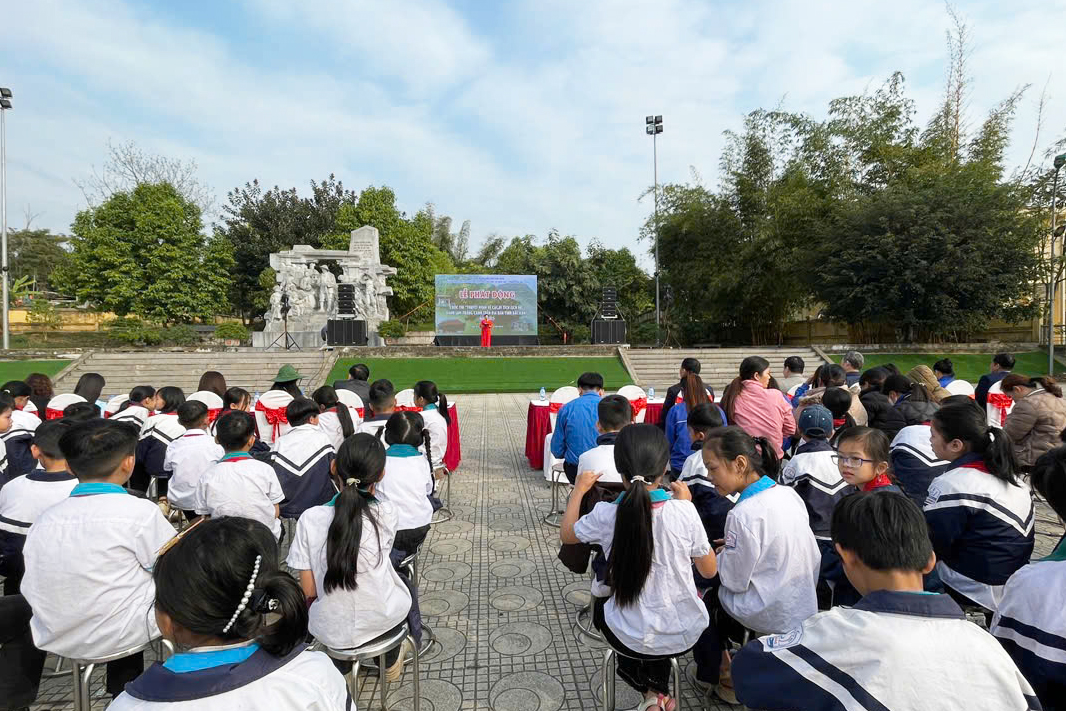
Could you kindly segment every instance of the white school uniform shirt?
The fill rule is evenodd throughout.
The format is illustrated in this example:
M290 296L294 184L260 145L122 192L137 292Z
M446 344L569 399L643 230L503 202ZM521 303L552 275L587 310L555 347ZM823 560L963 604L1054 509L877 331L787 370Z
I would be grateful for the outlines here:
M185 510L194 510L197 505L197 489L201 476L224 456L224 450L206 431L199 429L191 429L168 445L164 461L164 470L171 473L168 485L167 498L172 505Z
M146 408L138 405L130 405L129 407L115 414L109 419L119 422L124 422L135 425L139 430L143 428L151 414Z
M717 493L715 486L708 476L707 470L702 455L702 450L696 450L686 460L678 480L684 483L691 489L695 487L706 487ZM737 492L724 497L735 504L739 497Z
M108 706L109 711L245 711L253 709L270 709L274 711L349 711L354 708L344 678L324 653L308 651L301 644L284 658L273 657L258 647L247 660L234 663L227 656L250 645L231 645L224 647L204 648L173 656L164 663L155 662ZM196 671L172 671L169 667L183 669L192 667Z
M30 625L35 646L59 656L78 659L106 656L139 646L160 635L153 611L155 591L151 573L159 549L174 536L174 528L166 521L155 502L135 497L116 484L90 483L77 485L67 499L45 510L31 527L24 548L26 573L20 590L33 609Z
M203 473L198 482L196 496L196 513L214 518L228 516L247 518L261 522L273 531L275 538L280 538L282 527L280 519L275 515L275 505L279 505L285 497L274 468L244 452L226 454Z
M0 438L0 483L5 478L8 467L7 453L4 441Z
M0 489L0 532L25 536L33 524L45 510L68 498L79 481L67 471L50 473L42 471L33 471L23 476L19 476Z
M381 499L392 503L398 508L398 517L397 530L415 529L429 524L433 515L432 504L428 497L433 492L433 482L432 473L425 455L410 445L390 445L386 451L386 461L384 477L376 484L375 495Z
M389 413L384 415L376 416L366 419L357 427L357 433L367 433L377 437L379 436L379 431L384 427L392 413Z
M329 439L335 450L339 451L341 445L345 439L339 416L335 410L331 410L320 413L318 417L318 427ZM353 417L353 434L358 433L358 428L357 419ZM344 407L344 405L339 405L339 407Z
M760 633L782 633L794 629L817 611L816 587L822 556L810 527L808 513L802 500L791 487L774 484L769 478L764 477L744 491L726 518L724 548L718 556L718 568L721 581L719 597L726 611L744 626Z
M448 442L448 426L436 405L431 404L424 407L421 413L426 429L430 432L431 442L431 454L434 468L442 466L446 454Z
M398 522L398 508L388 501L371 504L378 523L378 536L374 536L374 527L364 515L357 565L357 589L351 590L338 588L326 593L324 583L327 566L327 534L335 512L333 503L310 508L300 516L286 562L293 570L309 570L313 575L318 596L309 609L309 630L319 642L331 648L342 649L356 647L392 629L405 620L411 607L411 594L393 567L390 558Z
M598 445L580 455L577 468L578 474L587 471L602 473L597 483L613 483L618 484L622 483L622 478L616 468L614 458L614 440L617 433L610 433L601 436L597 439Z
M692 560L707 554L711 548L701 520L693 504L685 500L669 499L667 493L656 490L651 493L653 503L652 516L653 560L651 570L635 604L622 608L616 605L613 595L605 604L604 613L606 623L621 642L634 651L650 655L672 654L687 650L693 646L709 623L707 608L696 592L692 569ZM575 536L584 543L601 545L606 557L610 556L618 505L601 501L587 514L579 519L574 526Z

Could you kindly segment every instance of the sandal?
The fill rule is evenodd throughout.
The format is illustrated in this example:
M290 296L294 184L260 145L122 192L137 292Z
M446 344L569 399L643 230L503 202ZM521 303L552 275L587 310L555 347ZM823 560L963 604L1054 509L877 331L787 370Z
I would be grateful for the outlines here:
M659 707L665 711L674 711L676 704L675 700L671 697L663 694L658 694L657 700Z

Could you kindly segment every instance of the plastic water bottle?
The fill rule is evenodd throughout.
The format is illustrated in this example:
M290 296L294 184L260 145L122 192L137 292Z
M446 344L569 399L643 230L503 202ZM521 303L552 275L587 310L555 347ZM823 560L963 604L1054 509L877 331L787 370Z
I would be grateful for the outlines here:
M543 387L541 387L539 393L541 402L547 399L546 389Z
M251 405L253 409L258 402L260 398L260 395L259 391L255 391L252 401Z
M651 399L655 398L655 391L654 387L650 387L648 390L648 395L649 399Z

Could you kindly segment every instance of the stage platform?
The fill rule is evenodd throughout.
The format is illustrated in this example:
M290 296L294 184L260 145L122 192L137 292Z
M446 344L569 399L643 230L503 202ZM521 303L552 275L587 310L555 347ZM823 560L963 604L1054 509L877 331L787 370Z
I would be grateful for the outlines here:
M619 346L613 345L593 346L589 345L547 346L497 346L486 348L475 346L408 346L396 345L383 347L338 347L333 350L343 358L373 357L384 358L416 358L465 357L469 358L486 357L496 358L513 357L615 357L619 351Z

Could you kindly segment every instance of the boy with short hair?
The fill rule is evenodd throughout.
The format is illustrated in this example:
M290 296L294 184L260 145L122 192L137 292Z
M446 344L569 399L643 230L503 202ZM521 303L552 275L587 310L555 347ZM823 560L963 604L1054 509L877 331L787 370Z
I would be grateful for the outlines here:
M1066 619L1063 614L1061 591L1066 590L1066 538L1063 538L1048 557L1034 561L1015 572L1007 582L990 630L1013 659L1032 686L1046 711L1066 710ZM1033 489L1041 495L1061 519L1066 519L1066 447L1059 447L1039 457L1034 465L1030 480Z
M614 458L614 443L619 431L632 422L632 409L628 400L620 395L610 395L601 399L597 407L598 419L595 426L598 434L595 447L583 453L578 460L577 472L592 471L602 474L597 483L622 483L622 479L616 468Z
M734 658L732 672L738 700L753 709L801 708L810 711L851 708L921 711L930 708L957 708L972 711L999 711L1003 709L1038 709L1033 690L1005 651L983 630L968 621L959 606L947 595L923 594L923 575L934 569L935 559L922 511L903 494L893 492L859 493L843 498L832 515L832 537L850 583L864 596L853 608L840 607L814 615L793 631L749 642ZM948 688L945 680L966 680Z
M188 400L177 409L177 423L185 432L167 445L162 469L169 474L166 496L171 506L182 510L188 520L196 518L197 490L202 474L226 454L208 433L209 423L208 406L201 401Z
M4 576L4 595L17 594L24 571L22 551L28 531L43 511L66 498L77 483L77 479L67 470L67 464L59 447L59 440L70 425L60 420L45 421L35 430L30 452L40 464L44 471L33 471L12 481L0 491L0 575Z
M123 486L132 474L139 432L134 425L104 419L73 424L59 439L59 448L80 483L72 489L69 497L44 511L30 529L24 546L25 574L21 591L34 611L30 624L34 642L39 649L72 659L97 658L138 647L159 636L155 615L151 614L155 593L151 572L158 551L175 533L154 502L129 495ZM108 663L107 690L114 696L143 671L143 654L137 654Z
M252 457L249 451L256 442L255 423L251 415L245 412L233 410L220 417L215 426L216 440L225 452L224 456L201 476L197 490L196 513L212 517L235 516L256 520L271 528L276 538L281 536L280 505L285 496L273 466Z
M581 375L577 382L580 392L580 396L562 407L557 416L555 429L552 435L550 449L554 457L564 459L564 472L571 485L575 483L578 472L578 462L582 454L596 446L598 411L598 405L603 395L604 378L598 373L588 372Z
M281 518L297 519L306 509L326 504L337 492L331 476L332 463L335 457L335 450L329 438L318 426L319 407L313 400L300 397L290 402L286 409L286 417L292 428L273 443L270 461L285 496L279 507Z
M396 406L395 389L393 383L386 379L379 379L370 386L368 396L368 404L373 416L365 418L358 428L357 432L370 434L377 437L391 415L395 412Z

